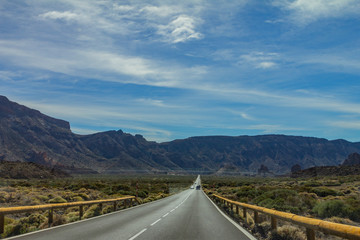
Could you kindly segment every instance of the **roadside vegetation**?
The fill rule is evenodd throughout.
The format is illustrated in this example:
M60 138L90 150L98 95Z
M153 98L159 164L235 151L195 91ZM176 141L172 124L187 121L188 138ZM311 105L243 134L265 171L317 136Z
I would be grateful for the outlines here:
M163 198L189 187L194 180L196 176L164 176L148 175L146 176L112 176L80 177L56 179L45 179L41 180L37 179L27 180L0 179L0 206L5 207L24 206L94 200L118 198L125 196L137 196L140 202L144 203ZM48 215L47 211L39 211L30 213L5 215L5 230L1 237L7 237L46 228L48 227ZM60 209L55 210L52 226L60 225L66 223L77 221L79 218L79 207L74 208ZM110 212L112 211L112 205L106 205L101 209L96 205L92 205L88 207L84 207L84 213L83 218L88 218Z
M357 226L360 226L360 175L354 176L332 177L302 178L258 178L226 177L202 176L203 189L210 195L215 194L237 201L286 212L290 212L299 215L321 219L334 222ZM264 219L263 223L256 226L250 214L245 222L242 215L237 216L233 213L228 213L236 218L252 231L259 239L294 240L306 239L303 229L285 222L280 222L277 232L271 232L270 223ZM317 239L337 239L336 237L326 236L317 232Z

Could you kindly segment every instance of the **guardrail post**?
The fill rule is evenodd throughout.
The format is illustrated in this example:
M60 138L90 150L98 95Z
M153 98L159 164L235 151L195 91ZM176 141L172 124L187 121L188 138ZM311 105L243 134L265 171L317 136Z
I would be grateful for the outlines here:
M4 214L0 214L0 234L2 234L4 232L5 218Z
M124 202L124 208L127 208L127 199L125 199Z
M277 219L273 216L271 216L271 228L274 230L276 230L277 226Z
M80 205L79 208L79 219L80 221L83 215L83 205Z
M236 214L239 214L239 207L240 206L236 205Z
M133 199L131 197L130 202L130 207L134 206L133 205Z
M50 227L53 222L53 209L49 209L48 214L48 226Z
M103 204L101 202L99 205L100 211L100 215L101 213L103 208Z
M312 229L306 228L306 232L307 240L315 240L315 231Z
M256 211L254 211L254 220L255 224L259 223L259 219L258 212Z
M113 206L115 212L117 209L117 202L115 200Z
M246 222L247 218L247 213L246 208L243 208L243 216Z

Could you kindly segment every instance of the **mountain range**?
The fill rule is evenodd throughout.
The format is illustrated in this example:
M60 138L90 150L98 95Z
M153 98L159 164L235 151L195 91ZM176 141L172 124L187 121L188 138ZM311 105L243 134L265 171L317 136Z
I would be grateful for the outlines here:
M120 130L109 131L86 135L78 135L71 131L69 122L53 118L38 111L8 100L5 96L0 96L0 160L30 162L63 169L71 172L100 173L127 173L131 172L154 173L186 173L249 174L257 172L261 165L266 166L271 172L279 174L289 172L293 165L298 164L303 168L317 166L340 165L348 155L355 152L360 152L360 142L355 143L344 140L335 140L331 141L321 138L279 135L239 136L235 137L227 136L201 136L161 143L148 141L141 135L131 135Z

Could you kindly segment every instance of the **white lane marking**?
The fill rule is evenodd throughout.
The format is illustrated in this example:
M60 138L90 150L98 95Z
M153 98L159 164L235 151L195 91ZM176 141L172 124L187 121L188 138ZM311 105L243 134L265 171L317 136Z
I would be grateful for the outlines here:
M167 216L181 205L188 199L191 194L191 192L177 207L173 209L169 212L163 215L162 218L161 218L157 220L151 224L149 225L152 226L153 226L160 221L161 221L161 219L166 217ZM129 239L129 240L133 240L139 236L140 235L148 229L146 228L142 230L138 233Z
M152 226L159 222L160 220L161 222L161 218L157 220L150 225Z
M229 221L244 234L251 240L258 240L255 237L250 234L250 233L240 226L234 221L221 211L215 203L202 191L203 193L208 199L222 215Z
M129 239L129 240L133 240L134 239L140 235L148 229L146 228L142 230L138 233Z

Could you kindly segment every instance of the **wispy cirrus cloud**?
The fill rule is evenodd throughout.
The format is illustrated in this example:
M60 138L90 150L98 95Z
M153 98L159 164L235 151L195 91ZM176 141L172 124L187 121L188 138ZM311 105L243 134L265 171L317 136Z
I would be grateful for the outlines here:
M335 127L345 128L350 129L355 129L360 130L360 121L335 121L333 122L329 122L328 125Z
M289 13L288 17L295 23L301 25L305 25L318 20L327 18L346 17L358 16L360 5L359 1L355 0L297 0L277 0L273 1L274 5L279 7Z
M280 54L276 53L272 53L256 52L252 52L248 54L241 55L240 58L239 64L250 64L254 66L255 68L266 69L273 68L277 66L276 62Z
M79 15L69 11L62 12L56 11L50 11L39 15L39 17L44 18L52 19L56 20L58 19L71 21L69 20L75 20L79 18Z
M272 52L254 51L249 51L248 53L244 53L244 51L237 51L226 49L220 49L211 54L215 61L228 61L238 65L250 66L255 68L264 69L269 69L274 68L279 65L280 55L281 54Z
M161 61L134 56L112 53L105 51L86 49L71 49L56 47L50 44L40 42L20 41L0 41L0 52L11 61L24 67L34 67L40 69L74 76L85 77L92 77L98 72L102 72L98 77L103 81L112 81L145 85L172 87L181 87L189 81L207 73L206 67L202 66L184 67L180 65L174 64L169 68L169 64L165 67ZM188 76L186 81L182 80L182 76ZM120 77L121 75L130 76L131 78Z

